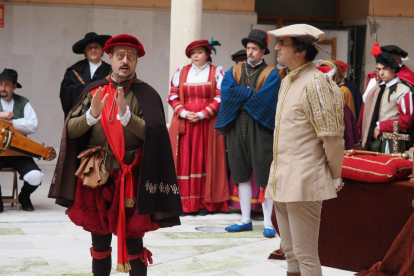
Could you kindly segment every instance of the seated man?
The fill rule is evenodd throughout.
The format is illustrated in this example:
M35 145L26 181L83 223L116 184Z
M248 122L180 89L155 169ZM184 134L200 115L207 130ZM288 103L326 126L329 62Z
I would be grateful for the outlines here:
M111 36L107 35L97 35L94 31L86 34L84 38L77 42L72 47L72 49L75 54L84 54L86 58L74 64L68 68L65 73L64 78L61 84L60 96L62 108L65 116L65 119L74 104L85 87L90 83L104 78L108 76L111 69L111 66L102 60L103 52L103 46L105 43Z
M393 121L399 121L399 130L404 132L412 126L414 116L413 107L412 91L410 86L396 75L399 71L400 67L396 60L388 53L381 53L376 58L377 63L376 68L381 81L380 83L375 85L373 88L366 92L364 107L361 111L361 115L359 127L361 128L362 144L362 149L378 152L391 153L393 148L392 144L392 140L384 139L380 135L385 132L393 133ZM405 152L405 147L404 142L400 140L399 152Z
M17 82L18 75L16 71L11 69L5 69L0 75L0 95L1 99L0 112L0 119L4 120L13 125L13 127L25 135L31 134L37 131L38 120L36 114L28 100L24 97L14 94L14 89L23 87ZM34 211L34 208L30 199L30 195L36 190L41 183L43 178L43 173L41 173L39 168L31 157L19 156L7 156L3 157L0 157L0 169L7 167L11 167L18 171L21 179L25 182L19 195L19 201L22 206L22 210L27 211ZM0 212L3 212L3 203L1 200L1 189L0 191Z

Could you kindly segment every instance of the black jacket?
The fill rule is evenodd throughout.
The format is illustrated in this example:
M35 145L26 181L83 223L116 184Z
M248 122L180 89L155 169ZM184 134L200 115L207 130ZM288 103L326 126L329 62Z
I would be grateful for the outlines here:
M92 79L91 80L90 73L89 61L85 59L76 63L67 69L65 73L64 78L61 84L60 95L61 103L65 118L86 86L90 83L95 81L100 80L108 76L111 69L111 65L103 61L100 67L96 70ZM73 71L76 71L86 84L83 84L78 80Z

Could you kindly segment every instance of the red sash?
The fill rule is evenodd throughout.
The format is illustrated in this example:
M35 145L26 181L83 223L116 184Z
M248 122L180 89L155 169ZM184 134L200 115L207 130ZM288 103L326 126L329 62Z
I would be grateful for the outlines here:
M134 196L132 168L137 165L139 159L139 155L138 153L131 166L124 163L125 151L125 142L124 138L123 127L120 121L115 117L118 113L118 107L117 103L114 99L116 96L116 87L111 84L103 86L103 92L101 96L101 101L106 94L109 94L101 114L102 115L100 121L108 143L122 169L122 173L120 191L118 224L117 239L118 237L118 258L116 271L127 272L131 269L131 267L128 261L128 256L126 244L125 209L125 207L133 207L134 203ZM99 88L96 88L90 92L93 97ZM108 81L111 83L111 81L108 76Z

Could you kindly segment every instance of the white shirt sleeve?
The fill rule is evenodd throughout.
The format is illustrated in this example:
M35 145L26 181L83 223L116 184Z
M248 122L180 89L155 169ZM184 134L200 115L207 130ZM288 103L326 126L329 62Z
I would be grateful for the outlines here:
M189 111L184 110L183 111L182 110L180 114L179 114L181 118L185 119L185 117L188 112Z
M334 188L337 189L338 189L338 188L340 185L340 179L335 179L334 181L333 179Z
M35 112L30 103L29 101L25 106L24 109L24 118L14 119L12 121L13 128L14 127L21 132L26 135L34 133L37 131L38 121L37 116Z
M179 86L180 76L182 69L185 66L181 65L177 71L175 73L172 79L172 83L174 87L178 88Z
M218 90L221 90L221 84L224 77L224 73L222 69L223 69L222 66L218 66L216 69L215 75L216 81L217 86L216 84L216 86Z
M96 118L93 117L90 112L91 112L91 108L90 107L86 113L86 120L88 125L91 126L92 126L97 123L100 119L101 118L101 114Z
M203 114L205 113L203 113L200 111L201 112L197 112L197 113L201 119L203 119L207 117Z
M127 108L127 109L125 113L121 118L118 113L117 116L117 120L120 120L122 125L125 126L127 126L129 122L131 117L131 113L128 105Z

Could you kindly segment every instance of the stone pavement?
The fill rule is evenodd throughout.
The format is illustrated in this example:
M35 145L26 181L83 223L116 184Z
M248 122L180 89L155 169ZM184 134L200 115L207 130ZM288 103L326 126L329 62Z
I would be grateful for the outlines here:
M190 216L182 217L182 225L177 227L162 229L147 234L144 240L144 244L153 254L154 264L149 267L148 275L152 276L177 275L198 275L202 276L219 275L233 276L246 275L269 275L282 276L286 275L286 261L267 260L268 255L279 246L280 238L268 239L262 236L263 226L261 221L253 219L254 231L249 232L235 233L220 232L210 233L198 231L196 227L216 227L219 232L226 226L238 222L240 214L235 210L227 214L218 214L203 216ZM46 198L54 168L52 165L40 165L41 169L46 174L42 186L32 196L32 201L36 210L32 212L17 211L8 204L5 204L5 211L0 214L0 275L27 276L50 275L91 275L91 259L89 251L91 244L90 234L73 224L64 213L65 209L55 204L53 200ZM11 173L2 173L0 177L3 195L9 194L11 190ZM355 273L346 271L323 267L323 276L351 276ZM116 262L116 240L114 236L112 245L113 251L112 255L113 269L111 275L128 275L115 272ZM19 190L23 182L19 181Z

